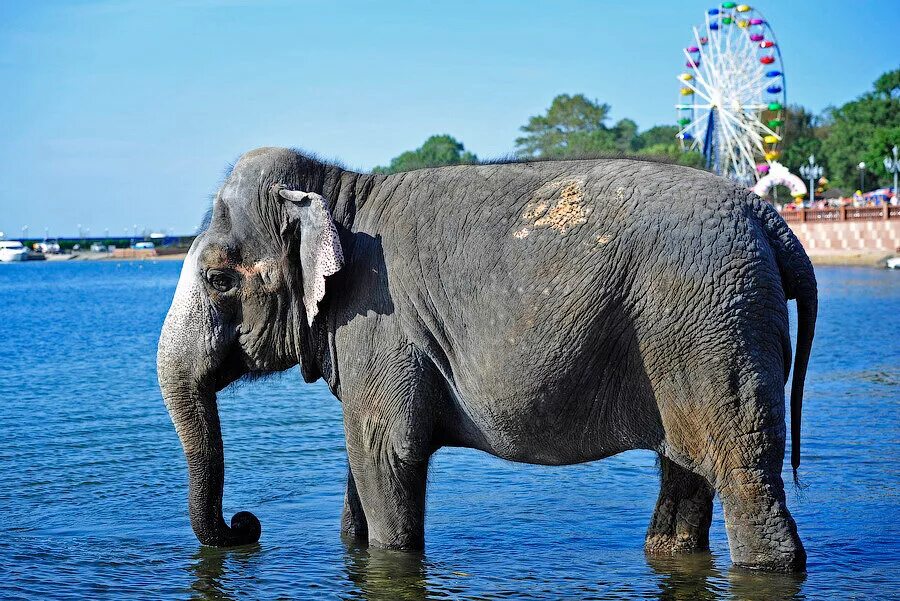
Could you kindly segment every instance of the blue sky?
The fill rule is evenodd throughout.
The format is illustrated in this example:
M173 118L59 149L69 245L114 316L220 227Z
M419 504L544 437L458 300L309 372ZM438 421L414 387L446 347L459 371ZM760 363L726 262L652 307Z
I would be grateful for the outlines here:
M450 133L483 159L511 153L519 127L561 93L581 93L612 105L612 120L630 116L643 128L673 122L683 47L691 40L691 28L714 3L679 0L502 2L324 2L223 0L36 2L0 1L0 230L15 238L27 224L31 235L73 235L80 224L94 235L120 235L134 226L192 232L229 162L247 150L262 145L298 146L364 170L387 162L402 151L419 146L432 133ZM869 89L876 76L900 65L897 47L900 5L896 0L858 2L769 0L756 5L773 25L784 55L789 101L817 110L849 100Z

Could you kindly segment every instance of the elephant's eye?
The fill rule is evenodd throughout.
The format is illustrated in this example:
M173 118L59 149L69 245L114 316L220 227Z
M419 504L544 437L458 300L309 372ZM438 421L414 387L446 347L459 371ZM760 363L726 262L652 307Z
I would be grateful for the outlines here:
M207 279L210 285L215 289L221 292L226 292L235 286L235 279L233 275L225 271L212 269L207 272Z

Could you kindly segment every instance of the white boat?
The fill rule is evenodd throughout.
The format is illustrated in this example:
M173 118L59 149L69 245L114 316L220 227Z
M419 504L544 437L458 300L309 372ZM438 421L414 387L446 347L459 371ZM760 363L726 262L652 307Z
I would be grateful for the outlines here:
M891 258L886 261L886 265L888 268L895 269L900 269L900 257L895 257Z
M28 258L28 250L18 241L0 241L0 262L13 262L26 261Z

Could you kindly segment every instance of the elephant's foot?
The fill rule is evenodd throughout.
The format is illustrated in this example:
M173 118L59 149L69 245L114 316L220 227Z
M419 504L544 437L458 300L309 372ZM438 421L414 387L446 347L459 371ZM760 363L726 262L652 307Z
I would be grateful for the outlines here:
M731 557L734 565L750 569L780 572L803 572L806 567L806 554L798 535L796 525L786 506L782 480L778 473L768 474L759 470L740 469L731 471L728 483L719 491L722 499Z
M341 517L341 535L347 539L349 539L356 543L365 543L368 539L368 524L356 488L353 476L348 467L348 477L343 509Z
M655 510L648 529L645 541L645 552L651 555L668 555L709 550L709 531L712 515L712 502L714 491L705 479L681 467L665 457L660 455L661 469L661 489Z

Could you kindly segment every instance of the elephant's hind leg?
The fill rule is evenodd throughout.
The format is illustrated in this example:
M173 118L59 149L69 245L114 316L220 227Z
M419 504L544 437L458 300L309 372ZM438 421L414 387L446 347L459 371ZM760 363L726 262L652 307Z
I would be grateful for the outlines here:
M784 572L802 572L806 566L806 554L797 532L797 527L786 505L784 486L780 473L782 459L783 445L767 445L765 439L775 438L762 433L753 436L764 440L752 447L755 451L746 455L741 465L720 474L717 489L722 502L732 561L737 565L748 568Z
M732 401L717 404L730 409L713 426L712 440L717 441L713 474L709 474L722 503L732 562L736 565L753 569L784 572L802 572L806 566L806 554L797 532L796 524L787 507L783 480L781 476L785 446L783 375L780 362L766 369L759 367L731 379L736 385Z
M709 550L709 530L712 517L712 505L714 490L704 478L683 468L664 456L660 456L661 486L659 497L647 533L645 543L645 551L652 555L664 555Z

